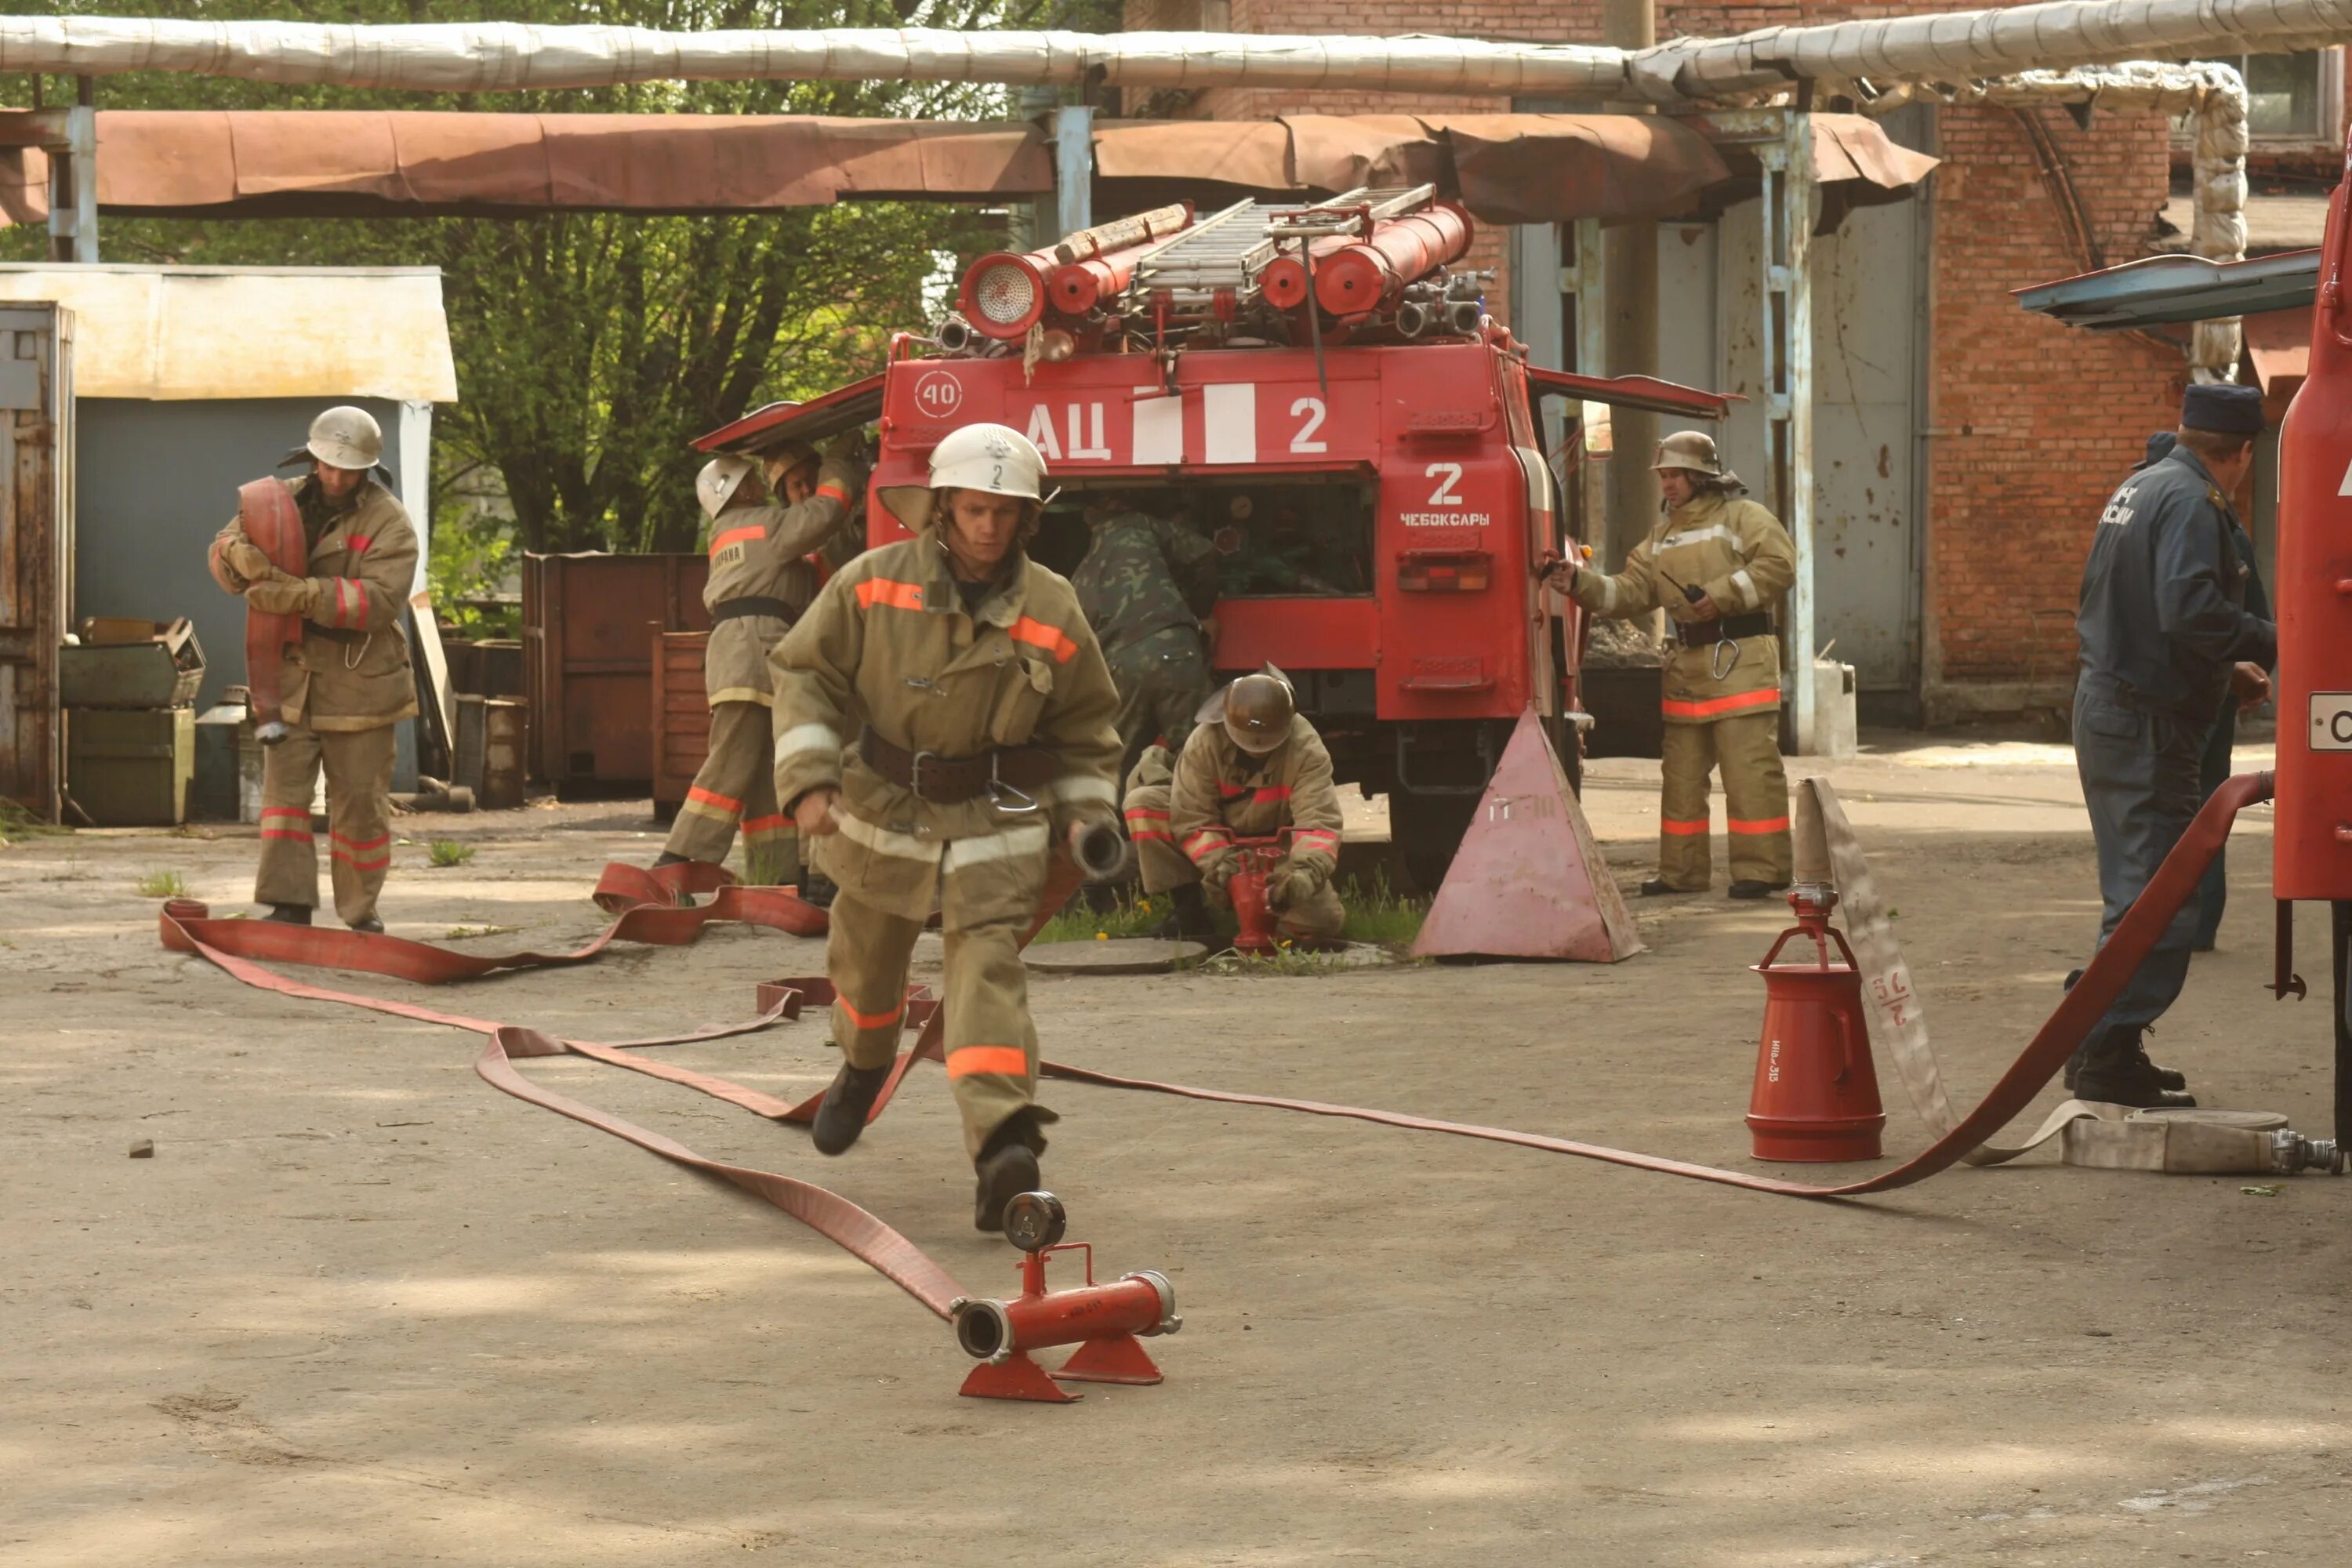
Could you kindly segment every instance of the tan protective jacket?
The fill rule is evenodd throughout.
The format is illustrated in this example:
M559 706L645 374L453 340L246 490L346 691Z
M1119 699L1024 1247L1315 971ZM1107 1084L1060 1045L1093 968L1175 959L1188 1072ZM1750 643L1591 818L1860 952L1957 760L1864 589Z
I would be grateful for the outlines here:
M1336 866L1343 820L1328 752L1308 720L1295 713L1286 738L1270 752L1255 756L1235 744L1220 722L1202 723L1193 730L1176 765L1170 811L1170 831L1195 866L1204 868L1239 837L1270 837L1285 826L1294 827L1288 862L1318 865L1328 875Z
M810 789L838 786L840 834L816 841L824 870L864 901L910 920L929 915L942 869L982 875L989 862L1045 855L1076 820L1115 821L1118 692L1067 580L1016 553L1007 576L967 614L943 550L929 531L861 554L831 579L799 622L772 650L776 796L787 811ZM1034 792L1035 810L1016 791L946 804L919 799L867 766L855 745L866 724L891 744L950 759L971 758L995 747L1036 746L1055 754L1064 771Z
M1627 618L1662 608L1678 626L1696 621L1682 585L1701 588L1726 618L1756 614L1775 607L1794 579L1794 551L1788 535L1766 508L1744 499L1703 495L1671 511L1629 555L1623 572L1609 576L1589 568L1578 571L1569 594L1580 606L1604 618ZM1722 644L1675 646L1663 671L1662 712L1666 722L1704 722L1780 708L1780 659L1777 636L1761 633L1738 638L1735 650Z
M284 718L322 731L352 731L377 728L414 716L418 710L409 650L401 619L412 594L419 545L404 505L372 477L310 550L305 574L312 594L302 641L287 647L280 685ZM215 554L244 534L234 518L215 541ZM298 503L316 480L306 476L291 487ZM243 583L223 561L218 568L224 582Z
M805 559L844 528L850 514L848 477L828 465L815 494L794 505L766 504L724 510L709 522L709 574L702 599L713 610L730 599L772 597L803 613L818 590L816 568ZM774 616L745 616L719 622L711 630L705 654L706 692L709 704L736 700L772 703L767 653L789 628L790 622Z

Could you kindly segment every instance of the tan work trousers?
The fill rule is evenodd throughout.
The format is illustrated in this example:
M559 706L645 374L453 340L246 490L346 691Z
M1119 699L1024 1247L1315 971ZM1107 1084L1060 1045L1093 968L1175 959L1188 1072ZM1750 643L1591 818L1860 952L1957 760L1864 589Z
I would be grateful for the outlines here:
M1776 709L1696 722L1668 721L1664 727L1659 876L1676 890L1703 891L1710 885L1709 774L1719 769L1726 796L1731 880L1786 884L1792 875L1788 787L1778 743L1779 713Z
M1026 1001L1026 973L1019 947L1045 883L1048 858L1038 854L1032 868L1005 858L960 872L950 867L940 882L944 953L943 1044L950 1086L961 1114L967 1152L976 1159L992 1131L1014 1112L1034 1105L1038 1045ZM899 1046L909 960L923 922L881 911L845 887L832 906L826 971L837 994L831 1016L834 1039L852 1066L873 1068L890 1064ZM1034 881L1012 913L1004 878L1023 874ZM1053 1112L1036 1108L1040 1123L1056 1120Z
M1142 887L1147 894L1156 894L1201 881L1198 870L1173 840L1170 828L1171 784L1165 782L1131 784L1121 805L1128 834L1136 849Z
M677 814L665 847L667 852L713 864L724 863L740 825L745 840L745 882L772 886L794 882L800 878L797 832L793 821L780 811L774 793L771 710L764 703L731 700L712 705L709 751Z
M315 908L318 902L317 857L310 809L321 764L325 771L331 876L337 914L348 925L373 913L391 862L390 788L395 752L395 729L391 723L359 731L317 731L298 722L281 743L265 749L260 829L262 847L254 895L257 903Z

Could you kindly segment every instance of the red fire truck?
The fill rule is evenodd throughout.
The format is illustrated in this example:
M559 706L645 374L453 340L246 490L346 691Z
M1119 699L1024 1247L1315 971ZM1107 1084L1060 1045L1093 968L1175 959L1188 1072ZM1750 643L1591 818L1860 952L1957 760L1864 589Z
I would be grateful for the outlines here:
M817 442L853 426L877 428L875 486L922 481L931 447L960 425L995 421L1028 434L1060 487L1031 553L1066 574L1084 554L1083 504L1107 491L1199 529L1223 552L1212 658L1222 673L1279 666L1329 746L1339 780L1389 797L1393 837L1418 883L1433 889L1519 714L1533 706L1571 771L1576 770L1580 612L1536 582L1542 558L1572 546L1568 495L1542 449L1539 399L1589 402L1650 408L1696 420L1722 417L1727 398L1645 378L1605 380L1540 369L1479 307L1478 276L1447 272L1469 247L1470 219L1423 188L1359 191L1311 206L1246 201L1206 216L1173 207L1074 235L1048 251L984 256L966 271L959 308L926 337L901 336L883 373L806 403L772 405L698 439L700 450L753 453L788 437ZM871 543L903 535L879 504L867 508Z

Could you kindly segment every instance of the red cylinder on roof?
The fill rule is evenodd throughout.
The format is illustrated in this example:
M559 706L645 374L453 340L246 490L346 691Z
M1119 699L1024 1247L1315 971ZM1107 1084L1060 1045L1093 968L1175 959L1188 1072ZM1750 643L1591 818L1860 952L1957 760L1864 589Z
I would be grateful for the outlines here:
M1288 310L1305 301L1308 296L1307 268L1299 257L1287 253L1269 264L1258 277L1262 298L1278 309ZM1326 261L1335 252L1355 243L1345 236L1328 236L1309 241L1318 280Z
M1379 221L1368 236L1317 261L1315 291L1317 300L1328 313L1342 317L1362 315L1392 301L1404 286L1465 255L1475 232L1468 214L1459 206L1447 202L1403 217Z
M1048 280L1047 294L1054 310L1078 316L1104 302L1124 294L1129 286L1137 262L1159 246L1161 240L1155 238L1122 249L1056 266Z
M1047 273L1057 265L1049 251L1025 253L997 252L984 255L972 263L962 279L958 310L974 329L992 338L1010 339L1023 336L1042 316L1047 305Z

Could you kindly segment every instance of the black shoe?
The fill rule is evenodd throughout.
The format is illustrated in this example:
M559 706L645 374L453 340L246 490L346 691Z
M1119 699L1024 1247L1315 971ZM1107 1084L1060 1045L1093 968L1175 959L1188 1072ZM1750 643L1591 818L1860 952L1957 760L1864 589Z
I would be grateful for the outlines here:
M1003 1232L1006 1205L1022 1193L1038 1190L1042 1180L1038 1157L1046 1144L1028 1109L1016 1111L994 1130L975 1162L976 1177L974 1227L982 1232Z
M385 926L379 915L372 912L348 923L349 929L353 931L367 934L384 934Z
M799 889L799 896L803 901L821 910L829 910L833 905L838 891L836 884L812 867L804 870Z
M2187 1087L2185 1075L2178 1070L2157 1067L2148 1058L2136 1030L2130 1057L2136 1067L2154 1075L2158 1087L2167 1090L2184 1090ZM2075 1092L2089 1056L2092 1040L2097 1038L2095 1033L2071 1055L2063 1075L2063 1085L2070 1093ZM2064 983L2070 992L2084 972L2078 969L2071 973Z
M864 1069L845 1063L825 1094L812 1125L812 1142L821 1153L838 1156L851 1147L862 1134L874 1103L891 1071L890 1065Z
M293 904L280 903L272 906L272 912L264 919L270 921L302 926L311 925L312 912L310 907Z
M2159 1071L2140 1056L2119 1069L2089 1067L2079 1074L2074 1090L2075 1098L2089 1101L2123 1105L2135 1108L2193 1108L2198 1103L2194 1096L2165 1088Z
M658 869L670 866L689 863L691 858L664 850L652 864L652 868Z
M1727 893L1730 898L1738 900L1760 900L1786 890L1790 883L1770 883L1756 880L1734 880L1728 887Z
M1706 888L1685 889L1674 886L1661 878L1655 878L1643 881L1639 888L1639 895L1645 898L1685 895L1705 891Z

